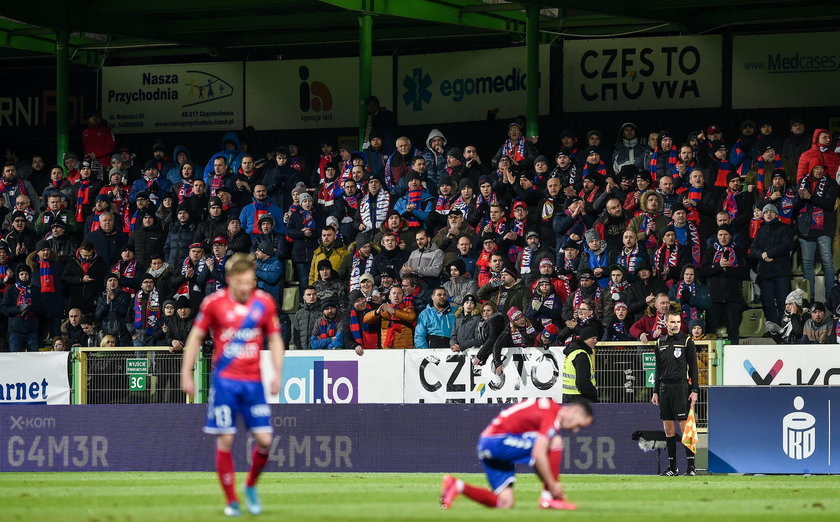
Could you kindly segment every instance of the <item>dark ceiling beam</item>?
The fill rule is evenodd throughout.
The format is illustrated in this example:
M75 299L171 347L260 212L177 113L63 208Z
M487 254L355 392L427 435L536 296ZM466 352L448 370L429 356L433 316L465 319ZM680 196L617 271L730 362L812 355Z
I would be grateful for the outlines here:
M102 14L134 16L138 14L152 15L157 14L185 14L194 13L202 15L213 12L226 12L242 14L249 13L256 17L266 14L289 12L289 9L298 6L304 8L313 2L304 2L291 3L287 0L121 0L123 1L89 2L91 10Z
M326 16L321 12L276 15L224 17L209 18L205 17L189 19L169 20L159 22L160 30L166 33L198 33L264 31L285 31L301 28L323 28L337 26L355 27L357 23L357 16L352 13L340 12Z
M551 7L561 9L570 9L583 10L589 13L628 17L658 22L667 22L681 24L685 23L686 19L683 10L674 10L666 3L660 3L658 7L649 7L641 5L637 2L628 2L624 0L602 0L586 4L582 4L579 0L544 0L541 7Z

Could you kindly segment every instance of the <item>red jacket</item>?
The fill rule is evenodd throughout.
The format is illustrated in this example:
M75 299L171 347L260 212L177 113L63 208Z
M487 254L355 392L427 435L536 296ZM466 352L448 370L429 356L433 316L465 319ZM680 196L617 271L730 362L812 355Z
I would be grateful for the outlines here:
M110 157L116 147L116 143L115 138L111 129L104 121L100 121L100 123L83 131L82 136L84 157L93 152L102 165L110 168Z
M637 321L631 326L630 333L631 336L638 339L642 333L646 333L650 342L654 340L652 336L655 328L656 322L655 316L645 314L644 316ZM681 330L683 333L687 333L687 325L686 321L682 321ZM663 325L659 328L663 336L667 334L667 327Z
M815 129L813 135L811 148L800 155L797 173L797 183L808 174L809 174L816 165L824 165L826 169L825 175L833 180L837 174L840 167L840 157L834 151L831 143L827 146L825 151L821 151L818 142L818 136L822 133L830 133L827 129Z

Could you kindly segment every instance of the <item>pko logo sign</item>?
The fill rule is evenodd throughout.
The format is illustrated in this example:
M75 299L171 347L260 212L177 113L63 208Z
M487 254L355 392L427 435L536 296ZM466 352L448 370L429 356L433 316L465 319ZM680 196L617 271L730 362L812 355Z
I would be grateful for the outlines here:
M806 459L812 456L816 448L816 421L815 416L807 412L802 411L805 405L804 399L800 396L796 396L793 402L795 411L784 416L782 423L783 439L782 444L784 453L790 458L796 460L801 460Z
M447 79L442 80L436 89L443 98L450 98L455 102L461 102L466 96L522 91L526 89L526 76L520 68L514 67L508 75L484 76ZM406 75L402 83L404 88L403 99L405 105L411 105L413 111L421 111L424 103L430 103L433 95L433 79L419 67L413 69L410 75Z
M323 357L287 357L284 362L284 382L279 399L281 403L336 403L340 404L353 403L358 403L358 363L354 361L325 361Z

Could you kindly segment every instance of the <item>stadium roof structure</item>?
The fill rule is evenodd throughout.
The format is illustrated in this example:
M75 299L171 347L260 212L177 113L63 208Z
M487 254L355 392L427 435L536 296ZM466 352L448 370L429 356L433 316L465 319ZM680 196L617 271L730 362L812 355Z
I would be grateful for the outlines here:
M661 35L736 32L741 33L834 30L840 17L840 3L806 0L633 0L601 0L595 3L572 0L93 0L38 0L31 2L5 1L0 8L0 61L35 61L52 58L57 45L66 42L72 62L95 67L106 64L157 63L213 58L223 60L344 56L357 55L360 36L360 17L371 15L373 53L381 54L473 49L504 46L524 42L529 8L538 21L539 39L544 43L558 39L637 35Z

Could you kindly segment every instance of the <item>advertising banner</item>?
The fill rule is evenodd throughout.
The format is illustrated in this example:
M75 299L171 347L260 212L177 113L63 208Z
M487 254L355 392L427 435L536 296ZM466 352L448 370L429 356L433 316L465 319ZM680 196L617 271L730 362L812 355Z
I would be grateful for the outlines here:
M465 403L512 403L528 398L549 397L558 401L562 400L562 382L560 373L563 362L562 347L554 347L547 350L536 348L509 348L503 350L504 370L501 376L495 374L490 363L480 366L472 365L472 358L478 350L457 353L444 349L405 350L405 403L442 403L446 402Z
M314 405L294 404L271 406L274 435L265 472L377 472L482 473L482 468L474 450L481 430L503 409L504 405L458 404L391 405L351 404ZM24 406L0 410L0 471L213 471L215 436L201 432L207 414L204 405L146 404L142 405L95 405L80 407ZM596 423L576 433L560 433L564 438L562 473L656 474L656 452L642 452L631 438L632 431L661 428L656 408L649 404L594 404ZM241 430L233 449L236 469L247 469L246 455L254 441ZM532 472L523 466L522 473Z
M723 385L840 385L840 351L836 345L729 345L724 347L723 358Z
M284 361L282 383L279 395L270 396L270 378L273 374L270 351L261 351L261 368L268 403L348 404L365 403L401 403L403 395L403 374L404 358L402 350L368 350L360 357L353 350L320 351L287 351Z
M752 36L737 36L733 38L732 83L732 104L734 109L751 108L822 106L836 106L838 101L835 87L840 81L840 35L835 31L821 33L760 35Z
M406 56L399 58L397 79L399 116L399 123L403 125L432 124L451 122L484 120L489 109L498 108L497 118L510 119L524 112L526 95L526 52L524 47L500 49ZM548 44L540 47L540 88L539 115L549 114L550 61Z
M832 462L831 449L840 447L840 394L837 387L809 386L752 387L710 387L709 392L709 471L719 473L797 473L827 474L840 472L840 464L836 457Z
M34 352L32 353L0 353L0 406L7 405L34 404L44 405L49 404L70 404L70 389L68 377L68 352Z
M354 127L359 124L359 58L336 58L332 59L293 60L248 62L245 67L246 87L246 113L247 125L259 130ZM388 56L372 58L372 93L378 97L383 107L392 108L392 58Z
M720 107L722 102L721 87L722 50L720 36L677 36L667 37L576 40L565 41L563 49L563 110L567 112L626 110L655 110L689 108Z
M203 63L107 67L102 69L102 114L116 133L172 132L181 131L229 130L243 128L243 66L241 62L226 62L222 63Z

